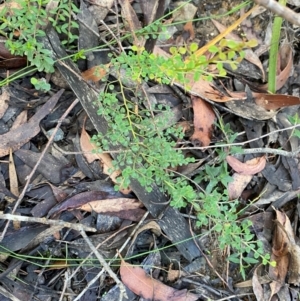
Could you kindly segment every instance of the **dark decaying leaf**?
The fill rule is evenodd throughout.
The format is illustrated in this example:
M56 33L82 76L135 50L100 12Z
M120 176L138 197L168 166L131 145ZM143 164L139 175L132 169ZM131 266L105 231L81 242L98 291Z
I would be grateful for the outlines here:
M60 90L47 101L36 113L29 121L18 128L12 130L7 133L0 135L0 157L9 154L10 147L14 151L18 149L32 138L36 136L40 132L39 123L44 117L48 115L55 106L57 102L65 90Z
M63 167L60 161L59 161L49 153L46 153L37 167L37 172L41 173L46 179L52 183L58 183L62 182L62 171ZM20 150L16 150L14 154L26 164L32 168L35 166L41 155L35 152L29 150L19 149Z

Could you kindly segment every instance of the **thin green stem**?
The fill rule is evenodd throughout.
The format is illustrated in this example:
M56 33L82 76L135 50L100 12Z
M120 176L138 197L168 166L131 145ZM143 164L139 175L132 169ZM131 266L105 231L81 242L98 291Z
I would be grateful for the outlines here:
M274 94L276 91L276 77L277 65L278 53L280 37L281 30L283 19L282 17L276 16L273 23L272 32L271 45L269 55L269 62L268 83L268 90L269 92ZM285 6L287 1L285 0L279 0L280 4Z

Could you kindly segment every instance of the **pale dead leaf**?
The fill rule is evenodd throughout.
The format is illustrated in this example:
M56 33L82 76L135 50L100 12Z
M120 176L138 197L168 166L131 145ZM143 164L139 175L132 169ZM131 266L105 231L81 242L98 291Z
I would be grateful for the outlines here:
M234 173L232 177L233 181L228 184L228 192L229 200L231 200L238 199L241 195L244 190L251 180L252 179L252 175L244 175L236 173Z
M244 190L251 180L252 179L252 175L245 175L238 173L234 173L232 177L233 179L233 181L228 184L228 189L229 199L232 200L239 198ZM257 158L253 158L253 159L248 160L244 163L250 166L257 164Z
M289 283L299 286L300 284L300 247L296 244L292 244L290 247L290 264L288 282Z
M122 281L130 290L139 296L149 300L170 301L196 301L199 296L194 294L189 293L187 290L177 290L164 284L157 280L150 277L141 267L131 265L122 260L121 262L120 273Z
M89 202L77 208L78 209L80 209L84 211L90 212L94 211L98 213L113 212L117 212L123 210L130 210L139 208L144 207L142 203L136 199L128 198L118 198L114 199L111 199L97 200Z
M253 158L256 160L252 160L247 164L248 163L243 163L234 157L229 155L226 158L227 163L231 166L233 170L240 174L245 175L253 175L261 171L265 168L266 162L265 156L256 158Z
M7 88L2 88L2 94L0 96L0 119L2 118L6 111L9 105L10 97L10 96L9 92Z
M264 301L264 293L263 288L259 280L259 278L257 274L257 269L259 268L255 268L253 275L252 280L253 291L256 297L256 300L259 301Z
M194 145L199 146L208 146L211 141L211 137L213 129L213 125L215 121L215 114L210 104L198 97L192 96L191 97L194 115L194 132L190 139Z
M13 126L12 124L11 130L17 129L20 126L26 123L27 121L27 112L29 111L25 110L23 111L18 115L14 121Z
M9 176L10 186L10 190L14 195L19 196L19 193L18 180L16 171L13 157L11 148L9 154Z

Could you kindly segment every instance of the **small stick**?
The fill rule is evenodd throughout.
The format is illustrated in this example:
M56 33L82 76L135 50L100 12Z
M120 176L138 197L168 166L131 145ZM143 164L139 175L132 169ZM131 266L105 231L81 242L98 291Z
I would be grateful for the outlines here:
M82 224L79 224L71 223L59 220L53 220L45 218L30 217L26 216L22 216L10 214L6 214L0 213L0 219L15 221L35 222L50 225L60 226L70 228L79 231L83 229L83 230L91 232L95 232L98 231L94 228L86 226Z
M119 300L122 301L124 296L127 300L128 298L128 297L126 293L126 289L123 283L119 280L117 276L111 269L109 265L103 257L95 247L90 240L83 229L80 232L82 236L96 256L103 267L107 272L113 279L119 287L120 291L120 293ZM77 298L73 301L78 300L78 295Z

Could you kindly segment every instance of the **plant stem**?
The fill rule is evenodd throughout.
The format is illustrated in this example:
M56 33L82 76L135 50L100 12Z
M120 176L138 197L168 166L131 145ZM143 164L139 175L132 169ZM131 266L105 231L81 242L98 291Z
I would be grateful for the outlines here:
M281 29L283 18L279 16L275 16L273 24L272 31L271 45L269 55L269 62L268 83L268 90L269 92L274 94L276 91L276 79L277 61L279 44ZM286 0L279 0L279 4L286 6Z

